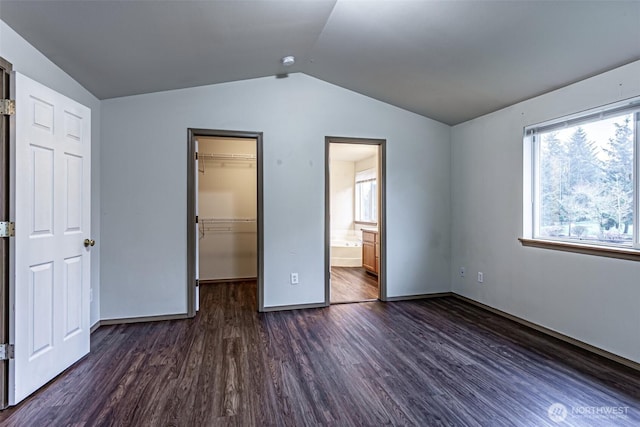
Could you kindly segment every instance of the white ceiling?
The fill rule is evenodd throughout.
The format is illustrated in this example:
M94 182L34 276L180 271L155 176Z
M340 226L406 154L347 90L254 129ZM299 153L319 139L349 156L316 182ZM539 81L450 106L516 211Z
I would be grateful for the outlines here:
M329 155L331 160L355 162L374 156L377 152L379 146L377 145L358 144L338 143L334 143L330 145L330 151Z
M451 125L453 125L616 67L640 59L640 1L445 1L363 0L145 1L0 1L0 18L100 99L282 74L286 70L278 61L285 55L294 54L298 61L288 72L301 72Z

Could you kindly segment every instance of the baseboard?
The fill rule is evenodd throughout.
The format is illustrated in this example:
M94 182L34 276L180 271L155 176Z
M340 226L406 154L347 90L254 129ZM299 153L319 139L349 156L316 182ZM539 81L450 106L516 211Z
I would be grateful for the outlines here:
M434 298L448 297L453 296L453 292L440 292L442 293L423 294L409 295L405 296L387 297L386 302L393 302L409 300L423 299Z
M94 333L101 325L101 321L98 321L92 325L90 329L90 334Z
M421 299L448 297L453 297L500 316L528 327L552 337L556 338L585 350L626 366L635 370L640 371L640 363L628 359L587 343L524 319L453 292L443 292L441 293L425 294L391 297L387 298L386 302L392 302ZM185 319L188 318L188 314L177 314L175 315L169 315L151 316L128 318L104 319L97 322L91 326L90 332L92 333L101 326L110 325L135 323ZM309 304L301 304L265 307L260 311L265 312L271 312L328 307L326 303L313 303Z
M219 279L201 279L197 282L200 284L205 284L230 283L234 283L252 281L256 281L258 277L247 277L243 278L239 278Z
M587 343L576 339L553 330L500 310L474 300L456 293L452 292L451 295L456 298L493 313L531 328L535 330L598 355L636 370L640 371L640 363L636 362Z
M149 316L126 318L122 318L104 319L100 320L100 326L135 323L150 322L162 321L173 320L180 320L189 318L188 314L176 314L174 315L169 315Z
M310 304L305 304L289 305L277 306L265 307L260 311L265 312L274 312L278 311L297 310L301 309L320 308L324 308L328 305L324 303L312 303Z

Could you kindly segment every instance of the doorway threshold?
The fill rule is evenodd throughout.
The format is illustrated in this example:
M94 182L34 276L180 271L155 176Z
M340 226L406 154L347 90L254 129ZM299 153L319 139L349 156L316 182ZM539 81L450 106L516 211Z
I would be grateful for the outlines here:
M335 301L337 302L332 301L330 304L332 305L345 304L364 303L371 302L378 302L381 300L377 299L366 299L362 300L358 300L342 301Z

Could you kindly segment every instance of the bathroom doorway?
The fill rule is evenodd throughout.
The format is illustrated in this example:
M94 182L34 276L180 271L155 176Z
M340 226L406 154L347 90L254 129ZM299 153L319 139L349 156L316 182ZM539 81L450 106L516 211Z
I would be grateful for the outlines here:
M263 311L263 243L262 152L262 133L199 129L189 129L188 206L188 289L189 313L192 317L199 310L199 295L200 285L215 284L226 286L235 282L255 282L257 286L257 310Z
M327 137L326 142L325 201L325 297L327 304L349 303L382 300L386 300L385 271L385 195L384 188L385 140L362 139Z

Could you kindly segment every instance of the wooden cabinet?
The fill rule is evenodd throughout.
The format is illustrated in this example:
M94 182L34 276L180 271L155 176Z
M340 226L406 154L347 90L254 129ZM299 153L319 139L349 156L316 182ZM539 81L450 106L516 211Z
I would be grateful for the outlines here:
M378 232L374 230L362 230L362 266L369 272L377 275L379 271L379 249Z

